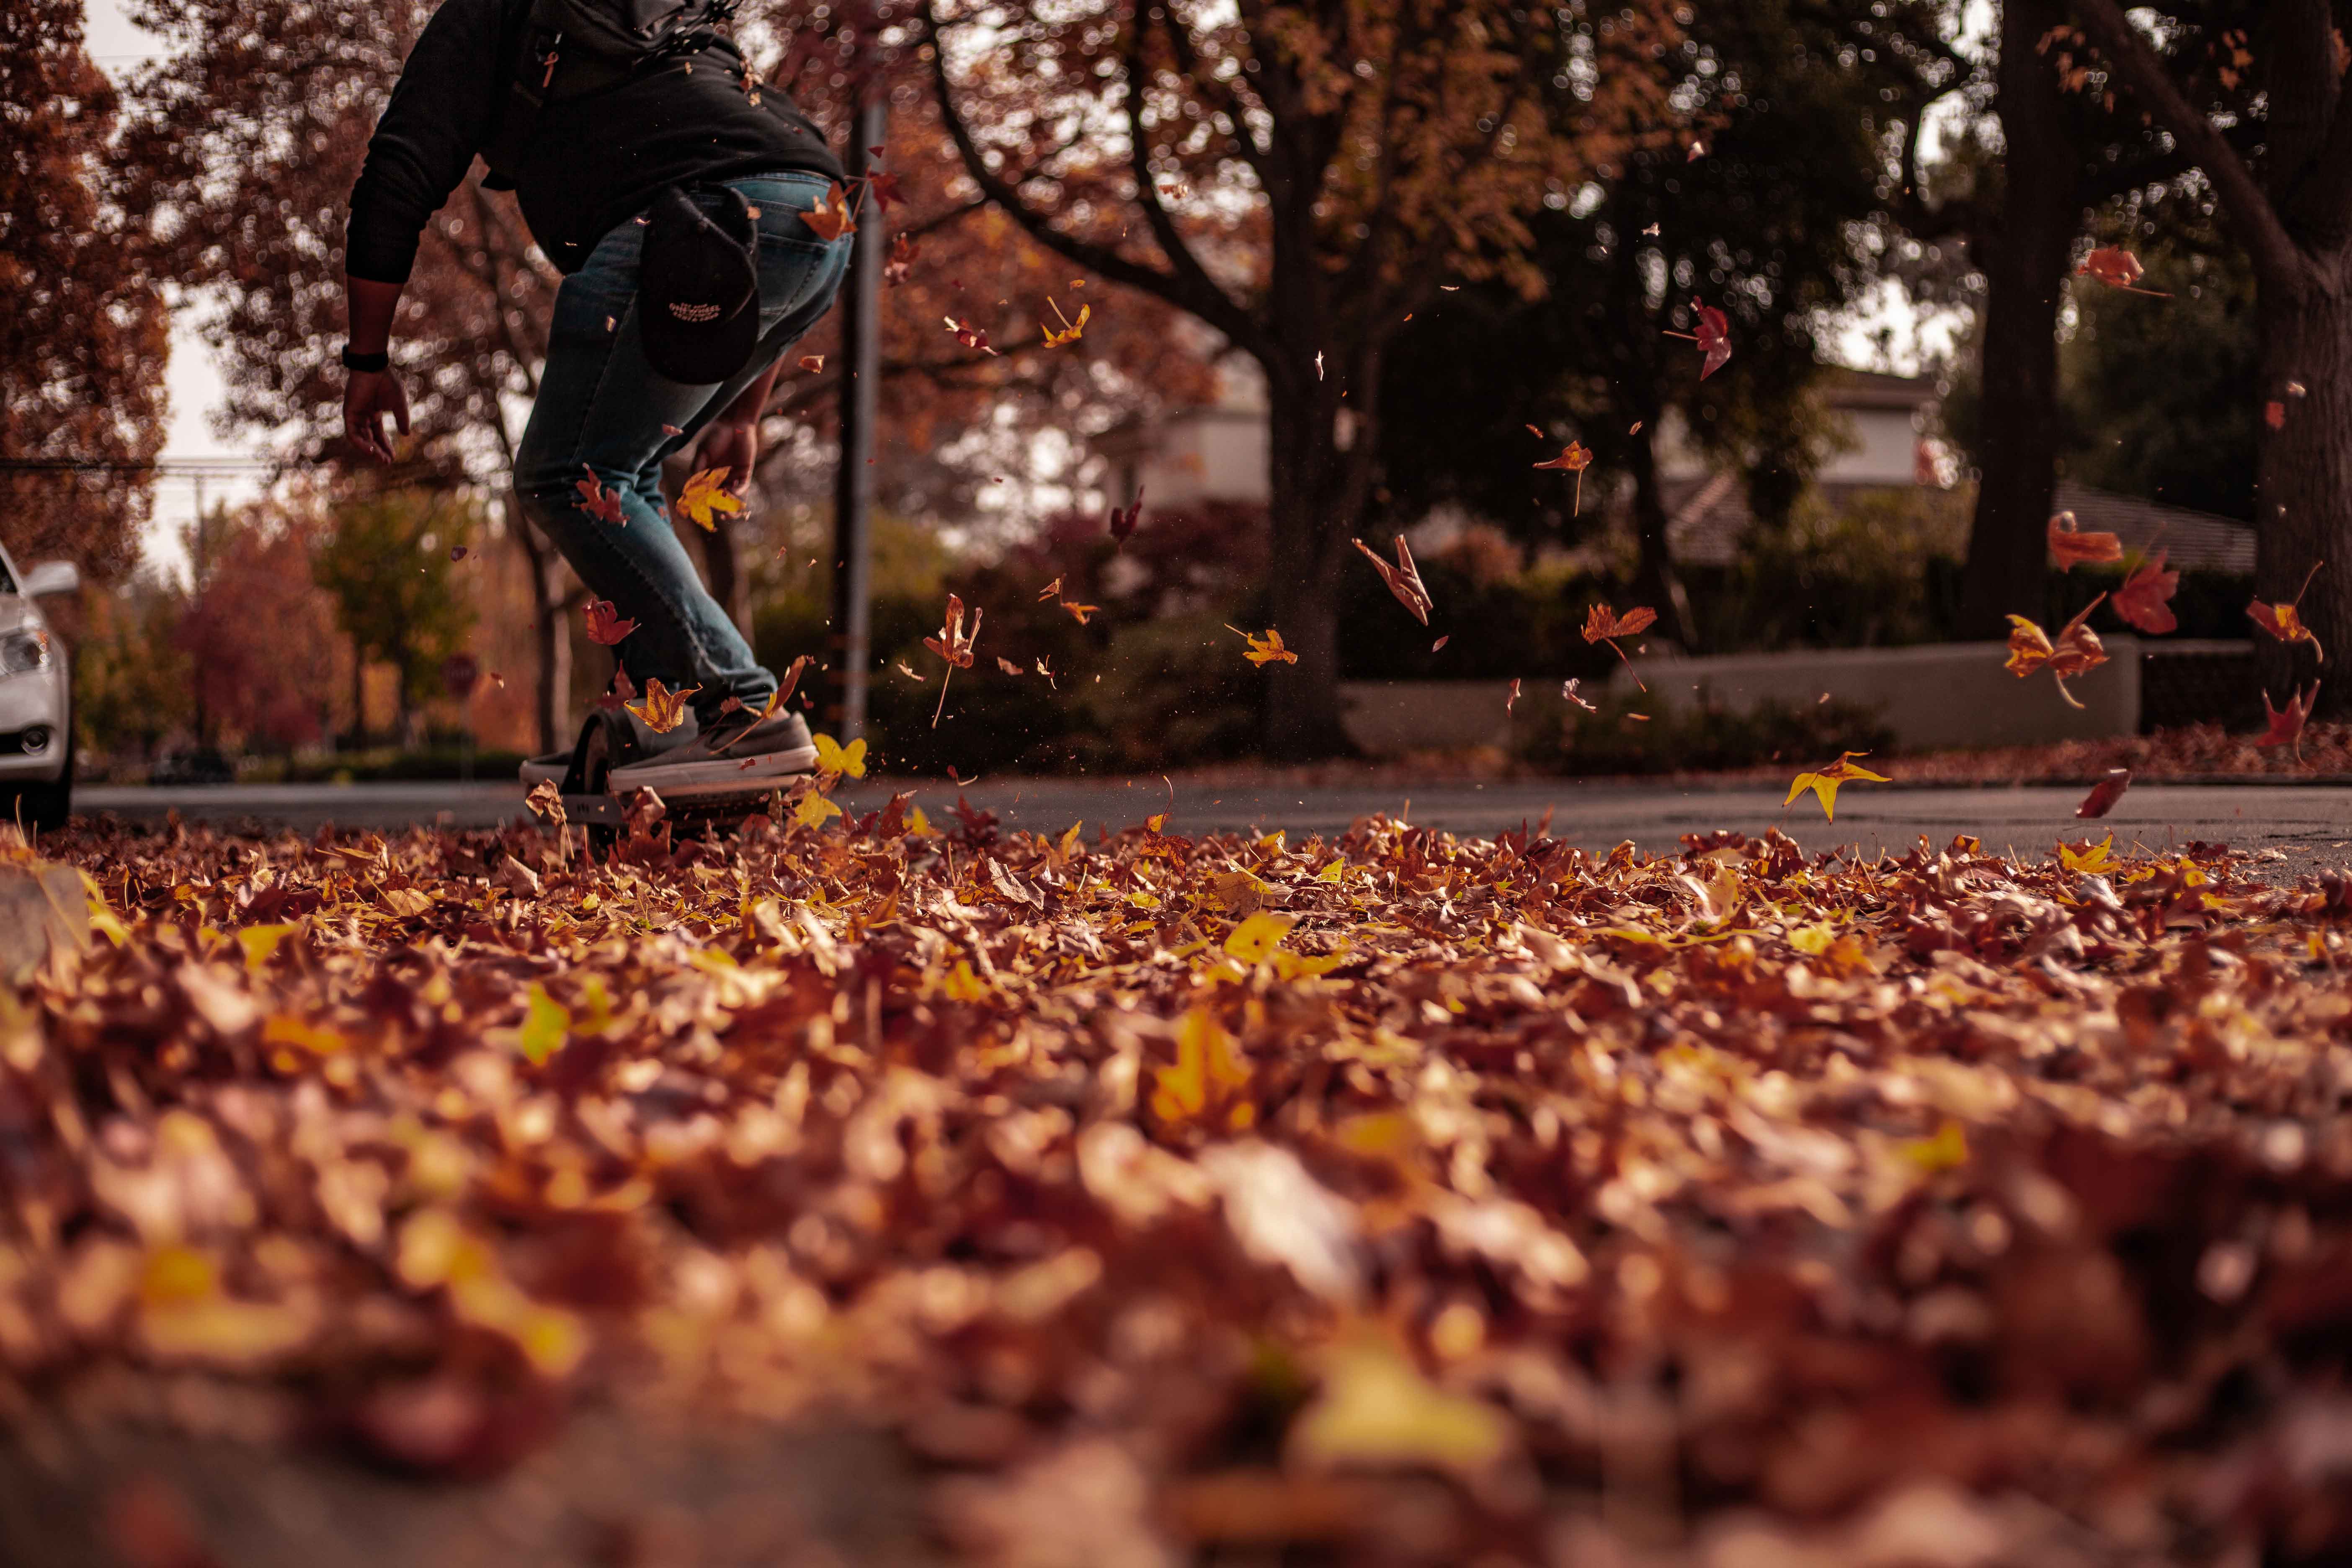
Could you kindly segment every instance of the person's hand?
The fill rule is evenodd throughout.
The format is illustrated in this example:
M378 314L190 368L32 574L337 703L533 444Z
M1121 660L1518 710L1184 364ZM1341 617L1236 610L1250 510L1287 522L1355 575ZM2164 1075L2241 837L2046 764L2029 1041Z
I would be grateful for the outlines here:
M376 460L388 463L394 459L388 433L383 426L383 417L389 414L402 436L410 431L410 414L404 393L396 376L389 372L350 372L344 399L344 414L347 435L355 447Z
M697 471L723 468L729 470L723 486L729 492L740 495L747 489L759 452L757 420L736 422L721 418L708 427L699 439L695 467Z

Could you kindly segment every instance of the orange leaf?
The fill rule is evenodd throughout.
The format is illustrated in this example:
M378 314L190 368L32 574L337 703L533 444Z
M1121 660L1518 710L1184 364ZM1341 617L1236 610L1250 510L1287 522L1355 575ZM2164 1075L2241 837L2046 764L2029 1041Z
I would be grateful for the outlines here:
M839 238L855 226L856 219L841 184L835 182L829 184L827 191L815 208L801 213L804 224L822 239L829 242Z
M2062 571L2069 571L2078 563L2104 564L2121 561L2122 550L2118 536L2112 532L2078 532L2074 512L2063 511L2051 518L2047 526L2047 542Z
M639 622L622 618L614 604L607 600L593 599L585 605L584 614L587 634L593 642L608 647L616 645L637 628Z
M1080 604L1065 600L1060 602L1059 607L1071 614L1079 625L1087 625L1090 615L1098 611L1100 606L1092 605Z
M2127 291L2160 298L2170 298L2167 293L2136 287L2144 272L2141 263L2131 252L2120 247L2110 247L2094 249L2077 269L2078 275L2087 276L2105 285Z
M2292 644L2297 641L2309 641L2322 662L2325 658L2324 649L2313 631L2300 617L2298 605L2312 579L2325 563L2315 563L2293 603L2266 603L2258 599L2249 604L2248 614L2263 629L2284 643Z

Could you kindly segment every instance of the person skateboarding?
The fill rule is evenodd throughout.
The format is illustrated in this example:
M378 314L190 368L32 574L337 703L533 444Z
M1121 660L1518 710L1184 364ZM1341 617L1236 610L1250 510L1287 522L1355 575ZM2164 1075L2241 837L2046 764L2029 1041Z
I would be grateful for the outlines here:
M658 732L632 714L635 758L611 770L613 790L739 786L814 767L815 752L800 715L767 711L778 683L698 579L666 515L660 479L664 458L697 442L696 469L725 468L725 488L741 490L758 456L757 421L788 349L830 310L849 260L850 235L828 241L804 221L843 174L820 131L782 93L753 81L737 47L720 32L740 0L445 0L420 35L373 135L352 197L345 237L349 332L344 419L351 442L379 462L393 458L387 419L406 434L411 412L388 353L392 330L425 225L483 156L486 189L514 189L532 237L561 273L537 394L513 463L514 493L590 590L637 626L614 651L632 682L691 692L688 721ZM562 777L569 756L557 752L524 764L525 782Z

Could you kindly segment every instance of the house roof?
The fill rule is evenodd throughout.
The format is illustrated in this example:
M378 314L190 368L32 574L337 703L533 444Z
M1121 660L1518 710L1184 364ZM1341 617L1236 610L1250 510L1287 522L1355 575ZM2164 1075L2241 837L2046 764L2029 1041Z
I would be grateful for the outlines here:
M1938 402L1937 385L1930 379L1863 371L1832 365L1824 377L1820 395L1826 405L1833 410L1889 409L1910 411Z
M2069 480L2059 482L2053 510L2074 511L2079 531L2115 532L2126 552L2144 553L2161 547L2170 569L2250 574L2254 567L2254 536L2251 525L2211 514L2109 492ZM1672 559L1685 566L1720 567L1733 563L1752 521L1744 490L1734 474L1721 473L1663 481L1662 491L1668 517L1667 540ZM1837 508L1864 491L1905 489L1901 487L1823 484L1817 488L1827 504Z

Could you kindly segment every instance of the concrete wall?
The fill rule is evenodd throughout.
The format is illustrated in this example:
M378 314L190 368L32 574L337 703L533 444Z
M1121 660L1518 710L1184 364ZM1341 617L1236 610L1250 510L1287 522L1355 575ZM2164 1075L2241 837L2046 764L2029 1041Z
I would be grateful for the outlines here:
M2022 679L2005 669L2006 647L2000 643L1947 644L1899 648L1798 651L1635 661L1654 701L1664 707L1705 703L1742 710L1769 701L1800 709L1829 697L1875 711L1906 749L1993 746L2131 735L2138 731L2141 689L2140 638L2123 634L2104 638L2110 661L2066 684L2084 708L2067 706L2046 670ZM1612 696L1639 697L1632 674L1621 668L1608 683Z
M1507 748L1511 739L1511 715L1506 712L1508 681L1507 680L1340 682L1343 726L1356 744L1370 755L1392 755L1413 750L1457 751L1485 745Z

